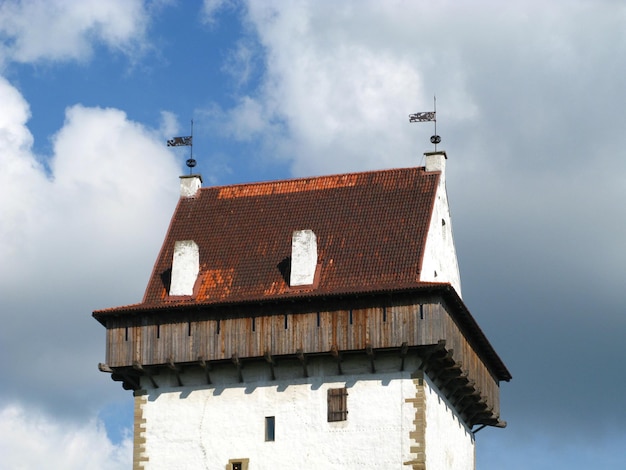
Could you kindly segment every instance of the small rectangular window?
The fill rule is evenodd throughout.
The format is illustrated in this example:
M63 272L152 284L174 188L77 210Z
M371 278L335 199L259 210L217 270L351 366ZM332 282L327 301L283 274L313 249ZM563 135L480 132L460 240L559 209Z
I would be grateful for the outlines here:
M275 439L275 416L265 417L265 441L274 441Z
M226 468L228 469L226 470L248 470L249 460L250 459L245 458L243 459L230 459L228 464Z
M347 388L334 388L328 389L328 422L345 421L348 413L347 408Z

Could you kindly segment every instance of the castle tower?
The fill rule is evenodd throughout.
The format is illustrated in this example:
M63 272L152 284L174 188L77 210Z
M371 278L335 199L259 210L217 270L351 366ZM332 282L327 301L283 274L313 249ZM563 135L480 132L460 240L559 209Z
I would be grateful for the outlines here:
M190 468L263 469L292 468L329 470L351 468L474 469L474 431L484 426L500 426L499 382L511 380L509 373L461 299L460 280L445 187L445 152L426 153L426 167L388 170L219 187L201 188L199 176L181 178L181 196L141 303L94 312L94 317L106 327L106 363L99 366L135 395L135 436L134 469Z

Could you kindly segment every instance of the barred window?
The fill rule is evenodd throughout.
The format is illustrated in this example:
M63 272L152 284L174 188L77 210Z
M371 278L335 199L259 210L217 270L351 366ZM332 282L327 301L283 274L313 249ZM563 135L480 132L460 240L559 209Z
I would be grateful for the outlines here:
M348 396L347 388L332 388L328 389L328 422L344 421L347 420L347 394Z

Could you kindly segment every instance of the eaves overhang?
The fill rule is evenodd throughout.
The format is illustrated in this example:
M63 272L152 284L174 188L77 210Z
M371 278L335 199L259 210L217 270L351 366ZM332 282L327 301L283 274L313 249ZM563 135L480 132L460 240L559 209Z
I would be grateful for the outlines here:
M197 302L192 299L182 299L154 304L143 303L102 310L96 310L91 315L105 327L108 318L149 316L173 313L181 313L218 309L226 307L271 304L276 305L311 300L331 301L340 299L344 300L352 298L375 297L415 294L430 295L440 295L447 305L451 316L474 346L477 353L485 363L498 381L510 381L512 376L505 365L460 297L449 283L420 283L407 286L399 286L376 289L366 288L340 292L295 291L279 296L274 296L267 298L241 298L236 301Z

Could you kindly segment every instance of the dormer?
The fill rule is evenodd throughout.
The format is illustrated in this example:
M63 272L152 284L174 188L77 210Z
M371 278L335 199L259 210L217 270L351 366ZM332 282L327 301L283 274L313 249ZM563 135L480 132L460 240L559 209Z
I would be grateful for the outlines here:
M192 240L175 241L172 263L171 280L169 292L169 296L189 296L193 295L194 286L199 272L199 248L196 242Z
M313 285L315 280L315 275L318 262L317 245L317 238L315 234L312 230L297 230L292 233L292 248L290 278L290 286L292 287Z

